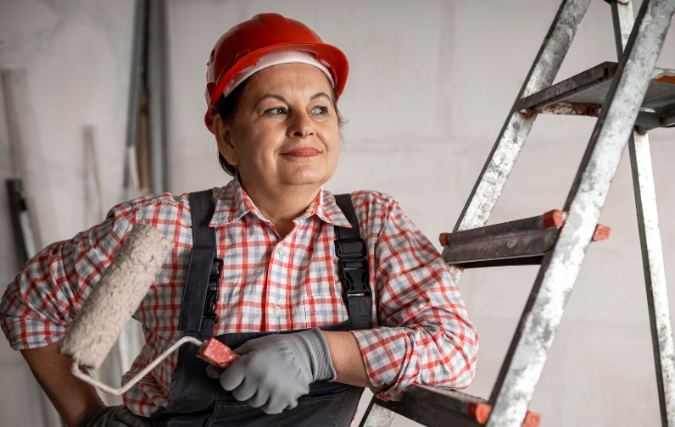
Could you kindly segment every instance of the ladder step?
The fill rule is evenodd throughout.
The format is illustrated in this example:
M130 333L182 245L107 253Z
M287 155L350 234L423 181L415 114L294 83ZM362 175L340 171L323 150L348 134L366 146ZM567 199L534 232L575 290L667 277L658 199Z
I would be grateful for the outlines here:
M540 264L546 252L552 248L558 236L559 231L567 217L567 213L559 210L552 210L540 216L513 221L452 233L442 233L439 238L440 243L444 246L443 257L446 263L450 265L459 265L464 268L471 268L512 265L532 265ZM609 227L598 225L593 236L593 241L608 239L611 231Z
M528 117L534 114L554 114L598 116L604 102L617 69L617 63L611 62L605 62L545 89L519 100L516 104L515 109ZM669 127L675 125L675 70L655 68L653 72L650 84L642 104L636 123L639 131L643 132L660 127Z
M487 421L492 408L487 400L451 389L419 385L409 390L399 402L374 399L376 404L421 424L431 427L439 426L474 427L484 426ZM542 415L528 411L522 426L527 427L539 427Z

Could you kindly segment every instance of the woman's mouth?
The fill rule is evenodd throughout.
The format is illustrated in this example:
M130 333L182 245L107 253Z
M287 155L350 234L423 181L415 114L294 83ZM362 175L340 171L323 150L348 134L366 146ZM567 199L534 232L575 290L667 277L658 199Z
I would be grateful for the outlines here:
M304 147L306 148L300 148L281 154L285 156L296 157L312 157L316 156L321 152L317 149L309 147Z

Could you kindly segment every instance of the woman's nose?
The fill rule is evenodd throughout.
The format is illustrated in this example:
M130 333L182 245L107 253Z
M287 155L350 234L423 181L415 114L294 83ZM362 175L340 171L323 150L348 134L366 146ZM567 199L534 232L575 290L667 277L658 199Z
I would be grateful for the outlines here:
M314 135L313 123L308 114L304 112L293 114L292 118L291 125L289 129L290 136L297 137L305 138Z

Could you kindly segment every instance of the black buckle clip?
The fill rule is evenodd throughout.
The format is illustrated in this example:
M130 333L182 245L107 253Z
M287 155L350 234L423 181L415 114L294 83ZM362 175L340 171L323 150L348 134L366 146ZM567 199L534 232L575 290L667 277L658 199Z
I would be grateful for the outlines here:
M346 292L347 296L358 295L363 294L371 296L371 292L369 284L369 272L367 268L344 268L341 261L339 268L343 283L343 287L346 288Z
M224 263L222 259L215 258L209 278L209 287L207 288L207 292L204 310L203 317L209 317L214 318L214 322L218 324L219 317L216 311L219 298L219 281L222 275ZM214 272L213 266L215 266L215 270Z
M372 296L369 281L369 275L367 251L366 243L361 238L353 238L351 239L343 239L335 241L335 247L336 255L339 259L338 266L338 273L343 284L343 290L347 297L351 296L364 295Z
M212 265L211 272L209 278L209 283L214 283L212 282L218 283L220 279L222 276L224 265L224 261L221 259L215 258L213 263ZM215 265L216 269L214 272L213 266Z

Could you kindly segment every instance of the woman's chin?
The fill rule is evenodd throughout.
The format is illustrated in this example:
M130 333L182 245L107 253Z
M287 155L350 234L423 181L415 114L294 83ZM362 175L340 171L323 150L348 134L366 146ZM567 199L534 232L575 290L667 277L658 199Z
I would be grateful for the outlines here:
M292 170L283 171L285 172L281 178L282 182L287 185L315 185L318 187L324 184L329 179L332 174L333 173L324 169L301 167L299 167Z

